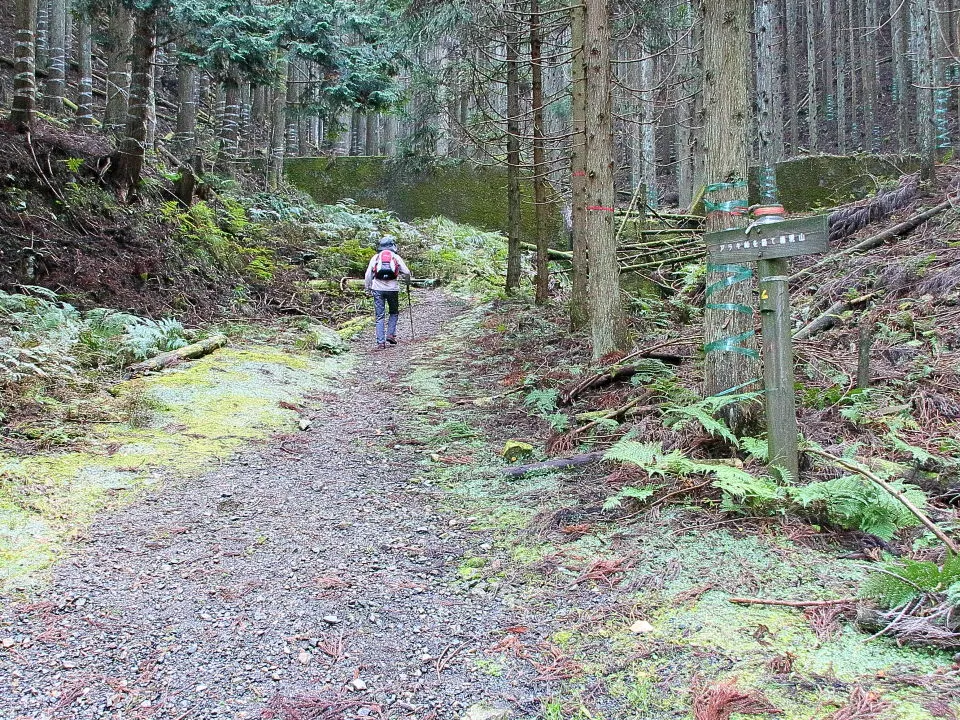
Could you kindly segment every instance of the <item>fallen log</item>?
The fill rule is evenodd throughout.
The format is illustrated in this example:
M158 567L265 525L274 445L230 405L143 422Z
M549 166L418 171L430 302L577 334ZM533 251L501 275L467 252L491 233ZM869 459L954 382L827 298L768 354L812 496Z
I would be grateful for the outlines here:
M919 174L915 173L902 178L898 188L881 192L869 200L839 208L830 214L828 222L829 230L829 241L836 242L851 235L870 224L881 221L915 201L919 193Z
M564 251L548 248L547 253L549 258L572 261L573 253L568 251ZM521 242L520 247L526 250L535 251L538 249L533 243Z
M508 477L521 477L527 474L544 471L550 471L572 467L576 467L601 461L606 451L594 451L565 458L558 458L543 462L508 468L505 468L503 474Z
M794 282L805 277L827 264L832 264L840 257L870 250L880 246L888 240L908 234L921 225L937 215L954 206L954 200L949 199L898 224L837 253L829 254L820 260L805 268L795 273L789 278L790 282Z
M605 377L619 368L624 367L627 361L640 358L663 359L655 356L655 351L672 345L687 345L699 342L684 338L675 338L662 341L650 346L633 351L595 374L581 379L565 388L560 396L560 404L569 404L578 395L588 388L598 386L593 384L596 380ZM669 355L678 359L677 365L684 360L682 356Z
M793 334L793 340L803 340L808 339L815 335L830 329L839 321L843 313L880 296L881 292L873 292L854 299L838 301L832 305L823 313Z
M125 376L129 378L149 372L156 371L169 367L187 359L195 359L206 355L227 344L227 337L222 334L215 334L205 339L178 349L160 354L141 362L128 366L125 371Z
M705 251L700 251L690 254L672 257L666 257L661 260L657 260L626 266L620 268L621 272L637 270L653 267L657 267L665 265L675 264L699 259L705 256Z

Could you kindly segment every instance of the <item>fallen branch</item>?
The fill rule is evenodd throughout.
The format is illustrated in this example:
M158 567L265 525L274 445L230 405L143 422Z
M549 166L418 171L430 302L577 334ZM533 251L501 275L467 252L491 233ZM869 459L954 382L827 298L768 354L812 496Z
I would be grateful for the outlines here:
M918 508L900 491L871 471L859 465L816 448L807 448L806 451L829 460L843 468L861 475L876 484L900 502L954 554L960 554L960 548L943 530Z
M548 248L547 251L548 257L555 259L561 259L563 260L572 261L573 256L573 252L564 251ZM521 242L520 247L526 250L536 251L537 249L536 245L525 242Z
M792 607L796 608L823 607L838 605L849 604L857 602L857 598L843 598L831 600L824 600L796 601L758 598L736 597L730 597L727 601L734 604L755 605L770 605Z
M132 377L153 371L157 371L176 364L187 359L195 359L206 355L227 344L227 337L222 334L216 334L203 340L172 351L162 353L150 359L130 365L126 370L126 377Z
M866 251L880 246L888 240L908 234L930 219L954 206L954 199L949 199L898 224L839 252L826 255L825 257L809 266L795 273L789 278L792 283L803 278L829 263L834 263L838 257L844 256Z
M563 392L559 400L561 405L570 405L574 399L586 391L605 386L618 381L628 379L645 368L637 364L613 366L597 374L580 381ZM639 358L656 360L671 365L680 365L684 359L682 356L664 353L649 352L640 354Z
M598 381L609 376L625 366L626 361L637 358L662 359L666 357L676 358L679 362L683 360L682 356L666 355L656 355L654 351L673 345L686 345L696 341L681 338L679 339L668 339L647 347L636 350L621 358L594 375L584 378L569 386L560 395L560 404L569 404L578 395L588 388L599 386L606 383Z
M608 420L612 420L623 417L632 409L643 401L649 398L651 392L644 392L639 396L619 407L609 411L592 421L571 431L568 436L571 441L579 435L596 426Z
M696 260L704 257L706 251L698 251L698 252L677 256L664 258L661 260L656 260L625 266L620 268L621 272L637 270L653 267L659 267L665 265L671 265L692 260Z
M832 328L839 320L843 313L878 297L883 293L873 292L851 300L842 300L833 304L823 313L793 334L794 340L804 340Z
M509 468L505 468L503 474L508 477L518 478L525 475L542 471L548 471L581 466L601 461L607 451L595 451L564 458L557 458L552 460Z

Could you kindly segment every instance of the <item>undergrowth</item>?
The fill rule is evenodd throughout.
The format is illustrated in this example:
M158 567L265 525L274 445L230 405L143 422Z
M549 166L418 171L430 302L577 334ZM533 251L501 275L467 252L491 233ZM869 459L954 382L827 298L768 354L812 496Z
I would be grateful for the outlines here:
M70 397L100 377L104 371L115 373L127 365L185 345L187 341L184 325L173 319L155 320L105 308L82 311L42 287L22 287L25 293L13 294L0 291L0 377L0 422L15 410L22 413L30 403L40 407Z

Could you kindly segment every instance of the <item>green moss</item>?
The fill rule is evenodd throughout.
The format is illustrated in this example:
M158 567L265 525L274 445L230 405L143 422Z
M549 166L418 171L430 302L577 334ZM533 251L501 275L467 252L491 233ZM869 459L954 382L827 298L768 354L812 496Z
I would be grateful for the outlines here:
M483 575L482 569L486 567L489 561L484 557L466 557L457 569L457 574L461 579L466 581L473 580Z
M513 561L521 565L529 566L540 562L548 551L550 550L550 546L546 545L533 546L521 544L517 544L511 550L511 557Z
M502 677L506 669L504 664L496 660L478 657L473 660L473 666L480 672L491 677Z
M339 158L291 158L285 162L285 171L289 181L312 196L318 203L331 204L348 197L364 207L389 208L405 221L444 215L458 222L493 231L505 231L507 222L506 169L483 167L468 162L412 166L380 157L343 157ZM531 182L524 179L521 184L523 229L521 234L524 240L534 242L536 237ZM548 237L559 241L562 223L559 204L550 204Z
M822 208L830 208L855 200L861 199L876 192L882 184L891 182L905 174L917 171L920 165L920 157L911 155L862 155L846 156L818 155L801 157L778 163L775 169L780 201L788 212L801 212ZM750 175L750 203L757 203L760 199L758 168L752 168Z
M20 458L0 453L0 551L0 591L33 586L41 579L38 573L63 553L69 540L85 528L101 510L127 502L163 476L189 477L207 469L213 460L227 457L243 444L283 429L295 430L298 414L280 406L280 402L297 403L307 394L321 388L334 371L349 364L345 357L321 360L306 354L294 354L268 346L243 349L228 348L164 373L120 385L114 390L122 402L125 394L146 393L157 400L144 427L121 424L101 424L88 429L88 449L82 452L39 454Z

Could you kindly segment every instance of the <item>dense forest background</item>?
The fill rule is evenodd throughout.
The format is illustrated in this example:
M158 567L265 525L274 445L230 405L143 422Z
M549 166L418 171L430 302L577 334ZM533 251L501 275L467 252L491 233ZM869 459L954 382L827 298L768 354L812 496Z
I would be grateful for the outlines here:
M551 193L568 193L573 114L571 89L579 36L569 5L538 2L477 3L236 2L84 2L80 0L17 2L36 16L36 64L41 110L48 115L122 136L130 103L145 102L148 149L162 147L183 161L200 149L206 168L228 169L240 160L266 159L274 174L282 157L314 155L416 155L467 158L483 163L507 163L508 137L519 139L519 163L549 177ZM754 157L773 159L815 152L946 152L957 137L960 8L952 1L876 0L775 0L754 3L749 80L754 106L748 121ZM643 182L649 203L688 206L703 175L703 26L699 2L614 2L609 7L615 117L617 188L627 194ZM8 99L13 93L15 8L4 9L0 59L7 71L1 91Z

